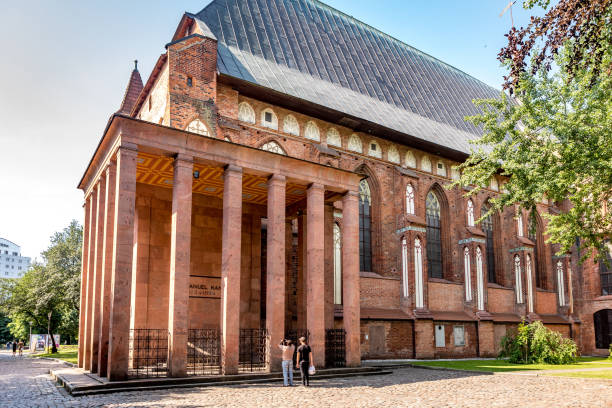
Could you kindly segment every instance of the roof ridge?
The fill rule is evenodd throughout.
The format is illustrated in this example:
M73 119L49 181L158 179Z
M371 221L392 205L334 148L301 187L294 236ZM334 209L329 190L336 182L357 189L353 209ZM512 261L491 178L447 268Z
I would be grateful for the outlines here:
M426 57L430 58L482 84L497 91L502 91L498 89L484 82L464 71L446 62L405 42L369 24L362 21L357 18L339 10L319 0L302 0L304 1L313 3L349 19L387 38L411 49ZM205 9L216 1L213 0Z

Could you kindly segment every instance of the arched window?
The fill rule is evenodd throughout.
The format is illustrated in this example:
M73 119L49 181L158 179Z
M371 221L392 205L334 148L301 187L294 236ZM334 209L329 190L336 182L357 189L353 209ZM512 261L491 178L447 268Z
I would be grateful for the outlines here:
M408 167L412 168L416 168L416 159L412 151L407 151L405 155L405 165Z
M437 162L437 167L436 174L441 176L446 177L446 165L442 162L438 161L440 162Z
M464 269L465 279L464 277L465 285L465 291L466 301L472 301L471 273L471 266L469 248L465 246L464 251Z
M452 180L456 180L455 181L460 179L460 173L459 169L455 166L451 167L451 176Z
M608 349L612 341L612 309L603 309L593 314L594 320L595 338L596 344L596 348L601 349Z
M278 129L278 120L277 116L272 109L268 108L265 108L261 113L261 122L262 126L270 128L276 130Z
M477 280L478 310L485 310L484 299L484 280L482 262L482 253L480 247L476 247L476 274Z
M425 171L426 172L430 172L432 171L432 167L430 159L429 160L428 156L424 155L421 160L421 170Z
M371 256L371 209L372 199L369 185L366 179L360 181L359 190L359 240L360 246L359 250L360 258L360 271L372 271Z
M414 201L415 197L413 185L409 183L406 187L406 213L410 215L414 215L415 213L415 203Z
M601 294L605 296L606 295L612 295L612 257L610 253L609 248L606 255L607 263L602 261L599 262L600 282L601 290Z
M326 140L328 145L331 146L341 147L342 146L340 134L336 128L330 128L327 132Z
M402 289L403 297L408 297L409 295L408 269L408 250L406 238L404 237L401 242L402 269Z
M379 144L375 141L370 141L368 149L368 155L378 158L382 158L382 151Z
M545 275L542 270L543 265L541 262L541 249L539 248L542 243L539 228L536 211L531 211L528 221L528 238L533 241L535 245L534 250L533 269L535 272L535 276L536 286L542 288L546 289L546 282Z
M195 119L187 125L186 130L190 132L199 134L205 136L210 136L209 130L208 129L206 125L199 119Z
M238 110L238 119L241 121L253 124L255 123L255 113L253 109L249 103L245 102L241 102L239 105Z
M559 304L561 306L565 306L565 294L564 273L563 260L558 260L556 265L557 277L558 294Z
M415 281L415 302L416 308L424 308L423 280L422 259L422 250L420 238L416 237L414 244L414 259Z
M400 162L400 158L399 153L396 147L392 145L391 145L388 150L387 157L388 161L397 164L401 163Z
M471 227L475 226L474 225L474 205L472 200L468 198L467 205L467 225Z
M497 191L499 190L499 185L496 178L493 176L491 176L490 181L490 186L492 190Z
M430 277L437 278L443 278L442 259L441 225L441 208L439 200L436 194L432 190L427 194L426 201L426 227L427 253L428 273Z
M528 313L533 313L534 309L533 296L532 272L532 257L528 254L526 257L526 275L527 285L528 307Z
M299 136L299 125L297 119L292 115L286 115L283 121L283 130L284 132L292 135Z
M353 134L349 137L348 146L348 150L350 150L358 153L362 153L362 144L360 139L358 135L354 134Z
M274 141L270 141L259 147L263 150L283 155L286 155L286 153L278 143Z
M341 242L341 231L339 225L334 222L333 231L334 259L334 304L342 304L342 265Z
M523 221L522 213L519 208L516 218L517 222L517 236L521 237L524 236L524 232Z
M494 224L494 218L490 214L484 218L481 223L481 228L485 234L486 242L486 255L487 271L488 281L491 283L497 283L495 268L495 255L494 232L496 226ZM481 217L485 216L490 208L486 203L481 208Z
M522 283L521 272L521 263L519 255L515 255L514 258L515 283L516 299L517 303L519 304L523 303Z
M318 127L314 122L310 121L305 125L304 137L311 140L318 141L320 140L320 136Z

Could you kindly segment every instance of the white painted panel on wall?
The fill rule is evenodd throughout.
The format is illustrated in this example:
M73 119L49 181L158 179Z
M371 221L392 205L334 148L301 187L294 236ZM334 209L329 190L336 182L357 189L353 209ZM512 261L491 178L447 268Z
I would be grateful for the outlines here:
M445 332L444 325L435 325L435 346L438 347L445 347Z

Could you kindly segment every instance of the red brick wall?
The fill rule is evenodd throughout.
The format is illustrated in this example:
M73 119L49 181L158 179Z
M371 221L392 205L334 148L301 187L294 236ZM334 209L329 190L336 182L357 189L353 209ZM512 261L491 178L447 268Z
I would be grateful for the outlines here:
M444 325L445 329L445 347L435 347L435 358L476 357L476 351L477 340L476 329L476 322L455 322L433 321L434 329L436 325ZM465 335L465 346L454 346L453 326L463 326Z
M462 311L463 309L465 288L464 290L464 284L431 282L431 280L428 284L429 308L436 311Z
M360 294L362 307L366 307L388 309L395 309L399 308L400 286L400 281L396 279L372 278L368 278L362 277L360 280Z
M403 321L365 320L361 320L361 349L362 359L384 359L407 358L412 358L413 354L413 323L410 321ZM383 328L384 338L384 348L381 353L374 351L370 346L372 338L371 327L374 331L377 326Z

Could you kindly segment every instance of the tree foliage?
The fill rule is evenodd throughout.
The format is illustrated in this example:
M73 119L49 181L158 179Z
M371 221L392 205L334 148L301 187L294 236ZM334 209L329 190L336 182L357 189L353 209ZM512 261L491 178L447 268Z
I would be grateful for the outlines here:
M23 339L27 338L31 322L33 332L47 333L48 313L52 312L51 323L51 331L73 340L78 334L78 317L80 293L80 277L82 242L82 228L77 221L73 221L63 231L55 233L51 238L51 244L48 249L41 254L43 259L43 263L34 263L21 279L6 279L1 282L0 293L0 306L6 311L10 321L8 326L13 336Z
M549 242L558 243L560 252L568 252L578 237L586 257L600 249L612 230L612 78L608 69L601 69L612 65L612 38L608 38L596 47L604 51L597 61L600 68L576 68L575 61L578 45L583 43L581 39L568 38L562 47L556 49L555 63L557 69L550 71L542 65L541 54L536 54L531 63L533 73L522 71L514 89L520 100L512 100L503 93L500 99L480 100L474 101L484 113L466 119L483 128L483 136L474 141L474 148L468 160L459 167L462 172L460 180L452 185L476 186L469 194L474 194L488 184L490 177L499 172L507 178L500 196L493 200L491 212L515 205L534 211L538 202L548 198L558 204L553 211L542 215L548 219L547 232ZM595 46L589 41L584 42L584 52ZM608 4L606 11L610 17L612 7ZM507 62L512 70L516 60ZM604 29L611 33L612 29L609 25Z
M609 73L612 67L608 64L604 64L604 58L610 43L612 20L610 11L612 0L560 0L556 5L548 10L543 17L533 16L527 27L512 28L507 35L508 45L499 52L498 59L509 66L509 75L505 78L504 89L511 89L517 86L523 73L527 71L533 74L540 70L549 70L559 52L564 49L567 55L568 63L566 67L568 78L572 78L576 71L587 71L593 73L593 78L597 77L602 69ZM526 0L523 4L527 10L539 5L546 10L549 6L550 0Z
M536 321L527 325L525 322L520 323L516 332L504 336L501 341L501 347L500 358L509 358L510 363L523 364L567 364L575 362L578 354L575 342L569 338L565 338L559 333L546 328L541 321Z

